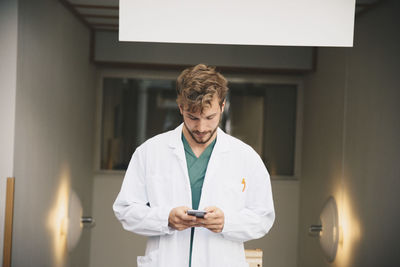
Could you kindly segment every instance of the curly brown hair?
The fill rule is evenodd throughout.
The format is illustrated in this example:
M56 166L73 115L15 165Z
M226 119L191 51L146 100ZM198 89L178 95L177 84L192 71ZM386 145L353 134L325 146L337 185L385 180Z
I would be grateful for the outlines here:
M186 69L178 76L176 85L177 97L177 104L182 107L191 112L196 112L198 111L203 112L204 108L208 108L211 107L211 102L215 95L217 95L221 108L228 90L227 81L220 73L216 71L214 67L207 66L203 64L199 64L197 65Z

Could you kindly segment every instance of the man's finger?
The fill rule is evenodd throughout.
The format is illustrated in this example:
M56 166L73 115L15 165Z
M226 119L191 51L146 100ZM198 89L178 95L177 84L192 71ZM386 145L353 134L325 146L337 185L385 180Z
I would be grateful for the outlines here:
M186 221L195 221L196 219L196 217L188 215L187 214L185 211L181 210L176 216L180 219Z
M223 213L221 213L217 211L218 212L208 213L204 216L204 219L210 219L223 218L224 214L223 216Z
M197 221L200 225L205 226L220 225L222 225L222 220L204 220L202 221Z
M182 216L182 220L189 221L196 221L196 217L194 216L189 215L185 214Z
M219 215L215 213L207 213L204 217L204 219L210 219L217 218Z
M214 206L210 206L208 208L207 206L204 210L208 212L206 213L211 213L216 211L218 208Z

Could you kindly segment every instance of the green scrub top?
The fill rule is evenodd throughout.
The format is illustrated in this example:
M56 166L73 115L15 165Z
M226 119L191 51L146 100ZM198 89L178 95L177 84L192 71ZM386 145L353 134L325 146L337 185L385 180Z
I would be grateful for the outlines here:
M191 187L192 199L192 209L198 209L204 180L209 160L216 142L216 137L214 140L202 153L198 158L196 156L193 152L188 142L182 132L182 140L184 147L187 165L190 182ZM190 250L189 267L191 266L191 260L193 240L194 232L194 228L191 229Z

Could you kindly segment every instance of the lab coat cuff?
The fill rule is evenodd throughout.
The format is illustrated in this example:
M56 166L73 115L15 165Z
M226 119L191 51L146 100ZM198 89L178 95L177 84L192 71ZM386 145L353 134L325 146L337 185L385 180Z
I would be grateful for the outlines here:
M175 230L169 226L169 215L172 208L164 207L160 209L161 230L161 231L166 234L171 234L176 231Z
M224 233L228 233L234 231L235 227L234 219L233 217L233 213L228 211L224 211L224 226L221 233L224 234Z

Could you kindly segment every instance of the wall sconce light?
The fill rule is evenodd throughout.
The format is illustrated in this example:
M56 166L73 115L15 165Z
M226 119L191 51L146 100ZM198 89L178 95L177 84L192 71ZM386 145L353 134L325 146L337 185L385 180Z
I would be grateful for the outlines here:
M68 251L72 251L76 246L80 238L83 228L91 228L95 226L95 222L93 218L89 216L82 216L82 207L81 202L75 191L71 190L69 199L68 218L67 244Z
M319 225L311 225L309 229L309 235L319 238L320 245L323 251L326 258L329 262L333 262L336 256L338 246L339 238L338 213L336 202L333 197L329 197L322 210L319 219Z

